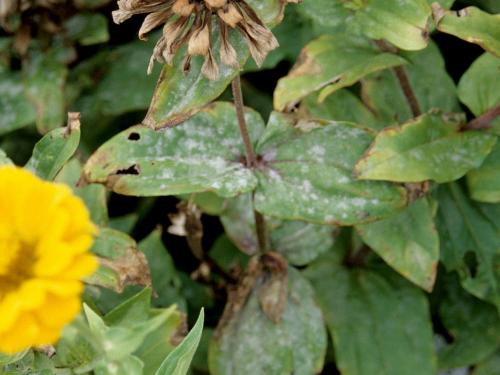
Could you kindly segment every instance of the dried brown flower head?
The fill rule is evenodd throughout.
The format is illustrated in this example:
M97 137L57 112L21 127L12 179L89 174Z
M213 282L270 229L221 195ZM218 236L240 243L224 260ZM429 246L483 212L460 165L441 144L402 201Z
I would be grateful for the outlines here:
M215 80L219 75L219 68L214 57L212 37L213 30L212 23L214 17L220 34L220 59L223 64L230 66L239 67L237 53L229 41L229 33L231 29L235 29L243 35L248 45L252 56L256 63L260 66L269 52L279 46L278 42L272 33L264 24L252 8L243 0L118 0L119 9L113 12L114 23L121 23L136 14L148 13L139 31L139 39L145 39L145 35L153 29L163 24L163 34L155 46L148 69L148 75L151 71L155 60L164 63L171 64L176 53L183 44L188 46L183 66L184 71L189 71L192 56L200 55L204 57L202 72L208 79Z

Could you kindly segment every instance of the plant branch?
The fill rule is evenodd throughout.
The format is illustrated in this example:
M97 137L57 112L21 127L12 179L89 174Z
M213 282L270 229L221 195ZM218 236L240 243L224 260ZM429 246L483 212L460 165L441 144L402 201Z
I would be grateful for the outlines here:
M257 159L249 134L244 115L244 107L241 86L240 76L238 75L232 80L232 90L238 121L241 136L245 147L246 155L246 164L248 168L255 169L257 166ZM254 210L255 221L257 238L260 252L264 254L267 250L267 233L265 219L262 214ZM252 195L252 203L254 200L254 195Z
M402 66L398 66L393 68L402 90L404 94L412 112L413 117L420 116L422 112L415 94L411 86L411 84L405 68ZM384 52L397 53L398 49L381 40L374 41L380 49Z
M500 103L498 105L492 108L480 116L471 121L462 127L462 131L487 129L491 127L491 122L495 120L496 118L500 116Z

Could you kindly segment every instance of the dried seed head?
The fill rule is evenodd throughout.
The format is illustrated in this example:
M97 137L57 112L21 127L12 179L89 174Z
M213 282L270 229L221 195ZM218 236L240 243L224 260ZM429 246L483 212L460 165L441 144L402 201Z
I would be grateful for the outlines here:
M279 45L271 31L267 28L249 5L243 0L117 0L119 9L113 12L114 23L120 23L136 14L148 13L139 31L139 39L145 39L147 33L164 23L162 36L158 41L154 49L148 68L148 74L152 71L154 61L171 64L176 53L184 43L188 45L187 54L183 64L183 69L186 73L190 69L192 56L204 56L204 61L201 71L208 79L217 79L219 74L219 68L213 52L212 31L212 21L214 16L218 20L214 25L218 27L220 38L220 47L219 54L221 63L234 67L239 66L236 50L232 46L229 41L230 30L234 29L242 33L247 42L252 56L258 65L261 65L269 52ZM280 0L284 3L290 0Z

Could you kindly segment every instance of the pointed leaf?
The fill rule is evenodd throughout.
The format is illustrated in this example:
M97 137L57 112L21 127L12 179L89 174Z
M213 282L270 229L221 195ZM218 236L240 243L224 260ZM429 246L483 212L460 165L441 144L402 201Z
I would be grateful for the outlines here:
M305 46L300 55L296 64L287 76L279 80L278 84L274 93L274 107L279 111L293 108L298 102L311 93L321 89L325 90L320 94L319 101L324 99L336 90L353 84L363 77L372 72L407 63L403 58L389 53L382 53L366 39L346 34L324 35Z
M500 14L493 15L485 12L475 7L470 7L464 8L458 11L446 11L437 4L433 4L433 14L437 29L442 32L448 33L471 43L479 44L482 47L500 58Z
M347 269L326 258L322 258L306 270L306 276L311 280L331 334L335 350L336 364L341 373L352 375L414 375L417 368L419 375L436 375L436 362L428 303L422 291L413 286L393 273L380 273L364 269Z
M80 141L80 125L79 121L71 121L67 127L55 129L46 135L35 145L32 156L27 163L25 167L32 171L40 177L47 180L53 180L57 174L67 161L72 157L78 146Z
M364 241L393 268L415 284L428 291L432 290L436 276L437 266L439 259L439 238L434 223L434 214L433 209L429 201L425 199L420 199L402 211L388 218L371 223L355 226Z
M479 166L490 152L496 142L496 137L477 131L460 132L460 122L439 113L428 113L397 127L388 128L381 131L370 148L358 162L355 169L357 176L361 179L399 181L397 182L418 182L428 180L433 180L440 183L456 180L470 170Z
M390 215L407 204L405 190L393 184L363 181L358 181L353 178L353 168L356 161L369 145L373 138L372 133L367 129L350 123L328 123L310 122L293 126L292 122L284 115L273 112L265 132L258 145L258 152L264 161L258 171L259 185L256 190L255 201L256 209L263 214L289 220L302 220L319 224L335 224L348 225L369 221Z
M167 357L156 372L155 375L185 375L188 373L190 365L199 343L202 335L204 320L204 310L202 309L196 323L188 334L184 339Z
M149 196L168 195L212 191L222 196L228 197L252 190L256 184L256 179L251 170L245 167L242 163L244 153L235 111L232 105L220 102L203 109L199 114L176 127L157 131L145 126L135 126L117 135L100 147L87 162L84 169L86 179L90 182L104 183L115 192L126 195ZM256 140L263 128L262 120L256 112L248 110L245 114L252 141Z

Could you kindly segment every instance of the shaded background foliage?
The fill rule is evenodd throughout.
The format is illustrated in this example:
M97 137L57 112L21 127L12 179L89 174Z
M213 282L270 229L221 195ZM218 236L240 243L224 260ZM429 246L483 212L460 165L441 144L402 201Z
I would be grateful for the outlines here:
M322 373L371 374L429 374L447 370L455 374L494 374L498 369L499 330L497 277L499 242L498 197L483 199L481 175L475 187L482 203L468 198L474 177L458 179L490 155L484 165L498 166L498 151L490 153L497 137L477 135L483 144L479 148L471 135L448 130L453 122L457 130L465 121L460 117L443 125L443 136L450 136L458 149L468 150L472 165L443 164L433 179L443 184L397 215L371 223L346 220L340 223L354 226L341 228L287 221L298 218L317 223L317 213L281 213L276 206L291 208L284 203L265 202L265 196L279 195L270 184L263 193L257 189L257 208L264 213L278 213L279 219L269 220L272 242L293 266L288 271L292 303L287 304L282 324L276 325L259 309L259 297L271 281L257 272L243 311L228 324L219 345L208 344L228 300L227 286L240 277L257 247L249 194L225 201L212 194L197 194L193 201L203 211L201 247L207 254L198 256L191 239L173 234L179 204L190 196L133 197L107 192L100 184L77 188L91 208L94 222L106 228L94 248L101 257L134 259L132 265L118 262L128 279L112 274L98 275L94 283L111 289L89 286L84 300L103 315L143 289L144 275L149 271L156 294L152 306L165 308L176 302L192 325L201 307L205 307L205 332L192 366L194 373L208 373L208 350L212 373ZM17 165L35 164L33 149L42 135L65 124L67 111L81 112L81 139L75 156L58 175L56 179L77 186L83 164L104 143L117 134L123 138L107 148L122 144L124 160L130 151L127 142L146 139L149 130L129 128L147 118L155 127L179 108L165 100L146 116L161 69L158 65L150 77L144 72L158 34L151 35L146 43L135 40L141 19L132 19L122 26L113 25L110 15L117 5L109 1L64 1L49 10L37 6L7 19L0 43L0 147ZM352 18L352 10L338 2L306 0L301 4L287 6L284 21L272 29L281 45L268 56L261 70L248 61L241 75L245 104L256 112L247 113L249 125L263 155L275 145L260 138L274 125L278 135L298 144L280 149L284 156L303 150L310 154L316 138L286 130L288 119L271 111L287 109L298 115L359 123L368 129L345 140L348 150L332 151L332 158L351 152L354 163L375 138L371 156L376 158L377 145L383 158L391 144L399 145L398 135L380 130L390 125L402 124L414 117L390 68L400 64L400 56L386 56L375 64L370 74L354 75L348 87L332 94L307 87L305 95L294 92L294 78L289 74L303 47L332 45ZM447 112L464 112L470 121L489 108L476 108L463 98L481 95L465 88L458 101L455 87L485 49L446 33L432 32L429 46L421 52L402 51L399 55L409 60L408 74L423 113L437 107ZM430 179L415 177L418 168L406 168L406 176L394 178L394 164L377 171L366 159L348 166L367 179L413 182ZM227 106L218 103L180 125L187 131L178 130L179 141L193 138L204 117L214 116L226 125L235 120ZM457 11L472 4L494 15L500 11L495 1L439 1ZM435 129L441 127L441 115L431 114L420 117L416 125ZM232 101L227 81L213 99ZM484 79L494 96L499 92L498 75ZM215 135L237 142L236 127ZM370 46L366 39L349 36L347 45ZM366 55L353 56L352 62L380 54L375 47ZM312 78L327 82L341 72L324 70L330 76ZM315 303L319 305L329 331L328 346L321 317ZM373 38L382 38L374 28L364 32ZM427 228L411 225L426 217ZM402 134L402 142L420 137ZM498 121L488 134L498 134ZM498 38L500 27L497 22L493 39ZM318 95L325 97L322 106L317 103ZM365 107L359 98L369 101L371 108ZM306 87L311 76L297 86ZM350 2L354 9L364 2ZM316 132L318 138L329 136L325 133ZM179 160L186 155L180 146ZM41 159L50 154L43 148ZM336 51L324 61L328 65ZM377 210L372 217L385 216ZM150 271L141 268L148 261ZM129 275L129 268L141 270Z

